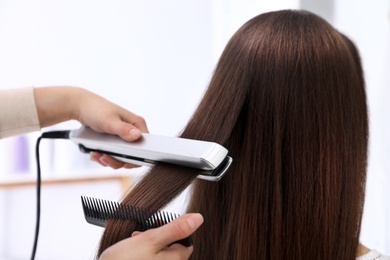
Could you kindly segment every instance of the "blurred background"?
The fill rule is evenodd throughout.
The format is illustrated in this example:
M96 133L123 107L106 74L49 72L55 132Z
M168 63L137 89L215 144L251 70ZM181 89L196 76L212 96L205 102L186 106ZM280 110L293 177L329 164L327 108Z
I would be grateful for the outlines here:
M267 11L282 9L307 9L320 15L355 42L361 53L365 73L370 116L370 139L367 190L361 237L362 243L390 256L390 108L390 0L365 1L361 0L192 0L185 1L175 0L68 0L64 1L36 0L0 0L0 89L34 86L72 85L86 88L144 117L151 133L174 136L180 133L197 105L207 85L217 61L228 40L241 25L254 16ZM73 143L66 141L42 141L41 152L42 176L53 183L42 186L41 232L36 259L93 259L102 229L88 224L84 220L80 202L80 195L117 200L128 186L128 176L134 180L146 170L142 168L127 171L106 169L89 161L88 156L81 154ZM35 164L34 145L39 132L0 140L0 259L28 259L32 248L35 225ZM70 121L44 130L77 128L80 124Z

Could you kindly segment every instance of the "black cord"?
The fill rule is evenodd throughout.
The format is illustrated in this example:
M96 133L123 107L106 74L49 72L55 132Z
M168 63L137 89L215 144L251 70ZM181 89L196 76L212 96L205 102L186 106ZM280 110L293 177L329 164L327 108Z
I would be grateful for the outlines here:
M36 152L37 175L36 192L37 197L36 206L36 226L35 231L34 242L31 256L31 260L34 260L36 252L38 240L40 224L40 212L41 190L41 172L40 165L39 146L42 138L53 139L68 139L70 131L53 131L51 132L45 132L37 139L35 152Z
M40 198L41 178L40 163L39 152L39 147L42 136L41 136L37 139L36 146L36 158L37 170L37 174L36 191L37 199L36 204L37 202L36 209L36 224L34 241L33 248L31 256L31 260L34 260L36 252L38 239L39 234L40 218Z

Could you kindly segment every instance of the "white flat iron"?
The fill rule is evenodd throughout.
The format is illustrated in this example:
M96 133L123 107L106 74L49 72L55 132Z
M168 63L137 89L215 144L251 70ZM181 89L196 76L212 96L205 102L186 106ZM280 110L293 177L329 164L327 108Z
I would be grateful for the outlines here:
M87 127L83 127L69 132L69 139L76 143L79 147L81 151L86 153L95 152L109 155L120 161L138 165L143 165L150 166L156 162L160 162L184 166L202 170L197 178L211 181L217 181L221 179L232 163L232 158L228 155L228 150L224 147L216 143L182 138L164 136L142 133L140 140L133 142L126 142L117 136L108 134L98 133Z

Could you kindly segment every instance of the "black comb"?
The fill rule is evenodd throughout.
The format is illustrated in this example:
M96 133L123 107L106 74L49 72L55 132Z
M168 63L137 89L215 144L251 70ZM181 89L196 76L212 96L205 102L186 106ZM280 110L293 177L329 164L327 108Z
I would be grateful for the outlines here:
M108 220L113 219L119 219L132 221L138 224L142 229L137 231L145 231L149 229L156 228L168 223L180 216L179 214L165 212L157 210L157 211L152 210L130 205L124 205L118 202L111 201L81 196L82 205L86 221L91 224L103 227L105 227ZM190 236L175 242L188 247L192 245L192 240Z

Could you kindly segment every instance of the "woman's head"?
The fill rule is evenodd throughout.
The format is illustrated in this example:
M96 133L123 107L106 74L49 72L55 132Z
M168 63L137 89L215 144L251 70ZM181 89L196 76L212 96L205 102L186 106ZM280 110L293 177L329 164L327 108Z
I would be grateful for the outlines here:
M197 180L194 185L189 210L204 214L205 223L194 236L194 259L262 259L297 258L301 259L350 258L355 253L359 235L364 193L368 127L364 84L359 56L352 42L319 17L308 12L287 10L262 14L252 19L242 26L230 40L220 58L209 86L198 108L182 134L183 137L217 142L225 146L234 160L232 166L219 183L213 183ZM198 171L158 164L125 198L124 202L158 209L164 206L195 179ZM101 250L130 233L135 226L114 220L108 226L102 239Z

